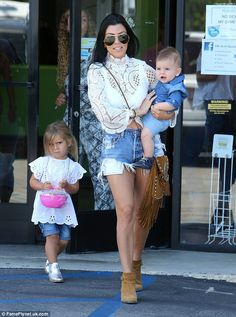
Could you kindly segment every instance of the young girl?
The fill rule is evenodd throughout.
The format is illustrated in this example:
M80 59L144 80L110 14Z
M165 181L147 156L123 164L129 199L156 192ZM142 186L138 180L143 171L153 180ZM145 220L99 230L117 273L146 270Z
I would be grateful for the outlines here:
M79 179L81 179L86 171L80 164L76 162L78 158L78 152L77 143L75 138L66 124L62 121L58 121L50 124L46 129L43 140L45 156L38 158L29 164L33 174L30 179L30 187L37 191L35 198L32 219L33 224L38 224L43 234L46 238L45 251L47 258L45 267L45 271L49 276L49 280L53 282L63 282L63 280L57 260L58 255L66 248L71 235L71 228L78 225L75 212L70 194L75 194L79 189ZM61 208L55 208L47 207L41 203L40 195L53 189L65 195L67 200ZM68 154L73 157L76 161L74 161L68 157Z

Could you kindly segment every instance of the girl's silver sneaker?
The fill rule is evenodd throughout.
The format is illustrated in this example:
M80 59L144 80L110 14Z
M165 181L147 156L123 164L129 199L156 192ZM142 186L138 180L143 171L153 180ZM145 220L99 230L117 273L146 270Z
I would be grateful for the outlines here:
M49 262L50 261L46 260L45 267L45 273L48 274L49 274Z
M51 282L58 283L63 282L63 278L59 267L58 263L54 262L56 263L49 264L49 274L48 272L49 279Z

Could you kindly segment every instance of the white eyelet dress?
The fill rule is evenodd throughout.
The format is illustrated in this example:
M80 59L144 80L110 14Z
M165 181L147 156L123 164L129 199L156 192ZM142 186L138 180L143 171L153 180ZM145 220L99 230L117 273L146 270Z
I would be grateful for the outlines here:
M78 163L73 161L69 158L62 160L55 159L49 156L40 157L35 160L29 164L30 168L36 179L42 182L50 181L54 188L59 187L59 182L66 179L69 184L74 184L83 177L83 175L87 171ZM34 204L32 217L31 221L35 224L38 224L38 222L45 223L49 223L66 224L72 227L76 227L78 224L76 215L74 207L70 195L66 192L67 198L65 205L60 208L49 208L42 205L40 199L40 195L43 191L37 191L36 194Z

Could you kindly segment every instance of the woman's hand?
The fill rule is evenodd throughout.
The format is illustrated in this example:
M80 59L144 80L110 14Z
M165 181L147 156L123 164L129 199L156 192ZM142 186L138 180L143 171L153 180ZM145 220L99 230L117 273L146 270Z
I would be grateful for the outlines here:
M55 103L57 107L61 107L61 106L65 105L66 101L66 95L64 93L60 93L56 99Z
M151 91L146 97L143 101L141 105L138 109L135 109L136 115L138 116L142 116L146 114L150 108L152 104L152 103L155 99L156 98L155 91Z

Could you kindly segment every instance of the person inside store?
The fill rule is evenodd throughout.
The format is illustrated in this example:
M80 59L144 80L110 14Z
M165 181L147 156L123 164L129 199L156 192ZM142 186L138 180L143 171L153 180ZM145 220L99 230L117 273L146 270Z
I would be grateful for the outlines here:
M3 90L1 91L0 96L0 125L4 128L3 121L9 125L12 129L11 133L13 133L13 127L16 127L17 123L17 110L15 92L12 82L12 76L11 65L21 63L21 61L12 42L10 40L1 38L0 41L0 76L3 81L7 82L6 89L8 101L4 97ZM8 203L14 190L14 170L13 163L14 163L16 147L18 139L18 135L13 134L12 138L7 141L8 142L1 141L0 150L0 203Z
M142 117L148 112L155 97L155 93L152 89L152 85L156 82L155 70L143 61L135 58L139 45L139 40L123 16L118 14L108 14L101 23L92 55L88 72L88 95L93 110L101 124L104 131L104 136L102 148L102 159L100 171L100 177L107 177L115 202L117 221L117 242L122 271L121 284L121 301L125 303L137 303L137 292L143 289L141 276L142 252L150 229L141 225L139 218L141 210L140 208L148 181L150 173L140 168L134 169L131 165L143 156L141 140ZM161 119L161 114L153 108L152 112L155 117ZM174 115L170 114L170 118Z
M80 85L81 89L80 94L80 126L79 135L80 139L79 146L79 151L80 163L84 164L86 157L88 161L88 166L93 186L94 194L94 210L114 210L114 201L107 181L105 180L102 184L98 178L98 172L100 164L102 137L103 139L103 132L99 121L91 110L91 106L87 94L87 79L88 59L81 59L80 69L81 75ZM71 114L67 104L68 98L68 84L69 46L70 14L68 10L62 15L59 25L58 32L58 60L57 83L60 92L56 99L56 106L60 107L66 105L66 107L63 120L70 126ZM96 32L94 23L88 10L83 9L81 12L81 37L95 37Z
M214 134L219 133L225 134L229 134L233 132L232 127L229 123L230 118L229 116L231 113L220 114L213 111L209 111L208 106L211 100L227 100L234 104L235 97L234 94L234 76L224 75L217 75L201 74L201 60L202 58L200 53L197 59L196 74L197 81L198 87L195 89L193 97L193 109L205 109L206 113L205 132L203 144L203 150L206 152L211 152Z
M236 97L235 92L235 76L226 75L204 74L201 73L201 63L202 57L201 51L197 59L196 71L196 75L198 87L195 89L193 97L193 109L205 109L206 113L206 117L203 144L202 148L203 152L210 153L212 152L214 134L226 134L235 135L236 130L235 117L235 108L236 104L235 101ZM228 214L228 201L227 196L230 192L231 186L235 181L235 168L233 168L232 180L231 177L231 164L230 159L226 159L226 166L223 164L220 165L220 170L219 191L223 196L219 195L219 204L218 202L219 214L222 212L223 200L225 201L225 213L228 222L230 215ZM225 104L227 111L219 112L217 108L217 103L223 101ZM227 110L230 105L231 110ZM233 219L231 219L231 223L233 223ZM220 216L219 221L221 222Z

